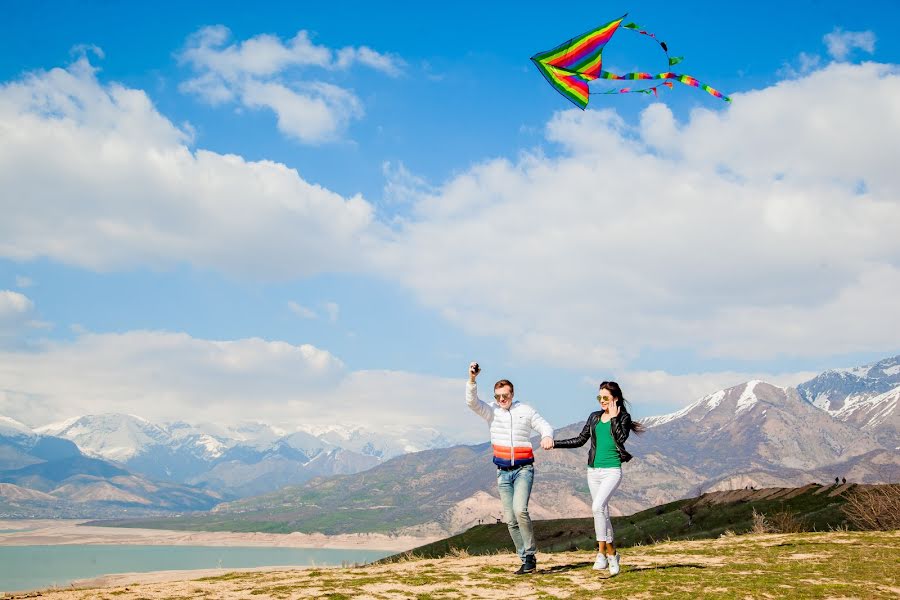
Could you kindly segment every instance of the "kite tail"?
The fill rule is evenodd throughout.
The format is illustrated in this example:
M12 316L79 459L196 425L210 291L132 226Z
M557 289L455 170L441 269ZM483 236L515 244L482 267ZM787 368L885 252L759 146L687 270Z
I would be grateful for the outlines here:
M634 32L651 38L659 45L666 55L669 68L683 61L684 57L679 56L671 57L668 52L668 47L666 43L658 38L656 35L646 30L642 27L633 22L621 26L622 28L630 30Z
M672 89L675 85L669 81L664 81L658 85L646 88L634 89L627 87L619 88L615 88L601 92L591 92L591 95L607 95L631 93L641 93L647 95L653 94L654 96L658 97L658 89L663 86Z
M678 81L683 84L701 89L713 96L721 99L727 102L731 102L731 98L721 93L721 92L689 75L667 72L654 74L643 72L635 72L619 75L606 71L602 71L599 75L598 79L617 80L655 80L657 79ZM615 94L618 90L612 90ZM600 92L604 94L608 92Z

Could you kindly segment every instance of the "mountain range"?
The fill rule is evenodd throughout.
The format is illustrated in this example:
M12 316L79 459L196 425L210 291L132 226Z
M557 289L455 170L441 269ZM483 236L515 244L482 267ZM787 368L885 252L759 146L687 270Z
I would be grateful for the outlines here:
M0 417L0 517L50 517L119 516L123 514L153 514L171 512L206 510L223 500L223 496L210 491L184 485L154 481L133 473L110 461L87 456L70 440L35 432L23 424L6 417Z
M864 367L830 370L798 386L798 393L807 401L827 412L838 420L852 425L870 434L883 445L900 450L900 415L897 410L900 397L900 356L895 356Z
M238 520L277 523L286 530L338 532L381 531L439 534L452 533L499 514L490 445L452 446L434 430L372 434L362 429L329 428L288 433L257 422L233 426L179 423L155 424L130 415L96 415L31 430L9 419L0 420L0 482L19 486L16 490L0 488L0 498L38 493L60 494L37 476L23 472L10 479L7 470L50 462L41 455L78 453L88 459L104 461L148 480L160 481L224 498L208 516L188 517L195 526ZM900 480L897 400L900 395L900 355L863 367L827 371L793 389L754 380L715 392L674 413L642 419L647 431L628 440L636 459L625 467L626 476L613 503L614 512L625 514L704 491L749 487L794 486L841 477L857 482L888 482ZM538 451L538 470L531 509L536 518L590 515L590 498L584 478L585 449ZM32 439L28 452L18 454L2 442L17 435ZM583 424L577 422L557 432L557 437L575 436ZM109 472L90 476L120 477Z
M222 500L261 494L318 477L360 472L402 453L437 446L452 445L434 429L401 430L375 433L363 429L336 426L289 433L263 423L243 423L233 426L176 422L156 424L134 415L104 414L83 416L33 429L8 417L0 417L0 500L17 498L18 512L9 504L1 514L11 514L38 508L34 501L23 507L27 489L34 493L52 492L58 501L32 494L32 500L43 499L41 514L52 514L57 508L67 514L91 512L96 506L82 503L61 508L59 498L105 498L103 514L111 514L117 503L133 512L142 506L163 510L203 510ZM140 478L145 486L177 487L208 499L205 503L172 503L161 497L151 499L137 489L123 487L123 473ZM49 461L55 447L60 458L77 457L67 468L53 463L55 471L69 473L65 479L44 480L15 470ZM79 466L90 479L73 479ZM114 470L97 468L99 464L112 466ZM35 469L52 468L46 465ZM120 490L117 496L112 487Z
M855 371L854 377L834 376L847 371L828 371L796 388L781 387L757 380L712 393L674 413L644 419L645 433L632 436L627 445L636 458L624 467L625 477L611 504L615 513L626 514L698 493L746 487L792 487L844 477L853 482L900 482L900 458L896 428L900 382L885 392L884 372L891 376L900 356ZM327 532L382 531L439 535L461 531L481 521L491 522L501 514L489 444L426 451L400 456L357 475L324 478L257 497L223 503L207 516L194 516L175 526L252 528L254 521L272 529ZM568 450L537 451L537 471L530 509L535 518L590 516L590 498L584 476L587 448ZM582 422L558 430L557 438L574 436L581 430ZM832 405L814 401L827 395Z

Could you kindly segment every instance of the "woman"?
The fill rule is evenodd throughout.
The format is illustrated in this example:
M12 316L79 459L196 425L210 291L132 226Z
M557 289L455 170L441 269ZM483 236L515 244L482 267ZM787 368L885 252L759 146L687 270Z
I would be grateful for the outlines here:
M592 510L594 515L596 538L598 542L598 552L593 569L602 570L608 567L611 576L618 575L620 568L619 557L613 543L613 532L609 514L609 498L621 483L622 473L621 464L633 458L625 449L624 444L632 430L639 434L643 429L640 423L632 420L627 410L620 386L615 381L605 381L600 384L597 398L602 409L590 414L581 432L577 437L561 440L554 440L554 448L570 448L581 447L590 439L591 444L587 464L587 479L592 499Z

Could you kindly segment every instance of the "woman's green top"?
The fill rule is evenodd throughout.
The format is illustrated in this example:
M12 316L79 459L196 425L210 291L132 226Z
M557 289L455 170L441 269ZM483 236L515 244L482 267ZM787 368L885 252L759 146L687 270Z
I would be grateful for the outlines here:
M612 468L621 467L621 460L618 454L614 440L612 436L610 421L604 423L601 418L595 426L596 446L593 468Z

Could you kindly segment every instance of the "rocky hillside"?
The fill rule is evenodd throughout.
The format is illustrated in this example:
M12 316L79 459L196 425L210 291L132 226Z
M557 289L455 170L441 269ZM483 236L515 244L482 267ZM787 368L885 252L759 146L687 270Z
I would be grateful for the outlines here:
M83 455L72 441L34 432L20 423L4 417L0 422L0 518L40 517L47 518L98 516L117 516L136 513L155 514L171 511L206 510L222 500L222 496L189 486L155 482L134 474L113 463Z

